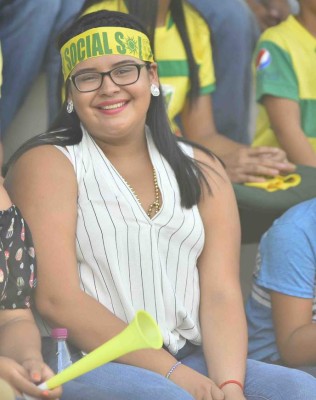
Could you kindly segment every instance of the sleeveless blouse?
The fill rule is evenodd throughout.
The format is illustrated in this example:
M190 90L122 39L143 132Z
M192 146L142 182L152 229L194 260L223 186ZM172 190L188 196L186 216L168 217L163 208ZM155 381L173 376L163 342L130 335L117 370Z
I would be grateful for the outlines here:
M36 262L34 249L31 234L29 229L19 210L16 206L12 205L9 209L0 211L0 309L30 308L31 304L31 294L36 285Z
M76 237L78 268L82 290L97 300L118 317L129 324L138 309L146 310L154 317L161 329L165 346L174 354L183 347L187 339L196 345L202 343L199 324L199 303L200 297L197 259L203 249L204 241L204 229L197 205L188 210L181 206L178 185L173 171L168 163L157 150L149 132L146 135L150 158L155 169L162 198L162 208L151 220L127 184L89 134L83 129L83 138L79 144L64 148L58 147L72 162L77 177L78 189L78 209ZM193 156L193 149L185 144L180 146L189 156Z

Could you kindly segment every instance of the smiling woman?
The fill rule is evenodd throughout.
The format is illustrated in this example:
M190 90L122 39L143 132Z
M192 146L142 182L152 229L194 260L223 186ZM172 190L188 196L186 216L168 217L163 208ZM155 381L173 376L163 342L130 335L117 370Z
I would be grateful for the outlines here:
M172 134L160 88L156 64L152 56L148 37L140 22L129 15L116 12L99 11L80 18L61 35L60 49L78 49L78 43L94 43L96 34L101 38L106 38L111 54L95 53L97 46L72 58L63 57L63 67L66 90L65 102L59 116L49 132L40 135L25 144L13 157L6 181L12 197L24 214L31 228L38 257L38 281L36 305L43 319L42 333L48 335L50 327L62 326L68 328L70 342L82 352L90 352L125 328L139 309L144 309L155 318L163 334L164 348L159 350L138 350L80 377L78 381L92 386L105 398L151 400L217 400L274 399L277 392L280 400L309 400L316 391L316 379L302 372L246 360L247 344L246 325L239 279L240 226L233 189L221 163L213 154L201 147L178 139ZM116 38L128 44L123 55Z

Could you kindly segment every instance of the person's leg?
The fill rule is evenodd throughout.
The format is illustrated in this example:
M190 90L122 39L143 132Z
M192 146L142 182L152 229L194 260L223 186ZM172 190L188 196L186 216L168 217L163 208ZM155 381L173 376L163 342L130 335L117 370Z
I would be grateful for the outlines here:
M77 16L83 5L84 0L67 0L62 2L59 14L58 14L48 49L46 67L48 83L48 115L49 123L52 123L59 111L61 106L61 101L58 87L59 89L61 74L61 63L59 51L57 47L57 39L59 35L74 19Z
M309 400L315 398L316 394L316 379L312 376L304 372L299 370L266 363L253 360L248 360L247 365L247 370L245 384L245 395L248 400L261 400L265 399L270 400Z
M241 143L250 143L250 138L248 132L249 126L251 85L252 79L251 66L252 56L255 44L259 34L258 26L253 15L243 0L223 0L219 1L199 0L189 0L200 12L207 21L211 29L213 58L216 80L216 89L212 96L213 102L213 112L216 126L218 131L228 137Z
M309 400L316 397L316 379L312 376L302 371L252 360L247 360L247 364L245 384L245 395L248 400ZM181 356L181 351L179 359L182 363L194 369L204 375L208 374L207 368L202 349L197 345L194 350L188 355Z
M316 366L304 366L297 368L302 371L306 372L316 378Z
M0 13L0 39L2 48L3 60L3 68L2 105L1 126L4 134L26 96L34 81L41 70L47 46L59 7L60 0L40 0L13 0L1 6Z
M112 400L112 398L107 396L106 392L101 388L97 388L93 383L89 384L83 383L77 380L73 380L63 385L63 393L60 400L104 400L109 399L107 400Z
M143 369L128 365L110 362L76 379L76 381L84 385L93 385L94 390L104 392L104 399L117 400L181 400L194 400L190 394L163 376L153 372ZM61 400L69 400L67 398Z
M60 400L113 400L109 397L107 397L105 391L98 388L95 388L93 384L90 385L73 380L63 385L63 391ZM25 397L18 397L14 400L25 400ZM8 400L12 398L3 397L5 398L0 397L3 400Z

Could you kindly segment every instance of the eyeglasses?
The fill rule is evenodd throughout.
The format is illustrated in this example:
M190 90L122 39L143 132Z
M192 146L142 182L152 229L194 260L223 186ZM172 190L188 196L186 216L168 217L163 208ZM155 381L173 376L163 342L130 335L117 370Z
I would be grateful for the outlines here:
M149 69L149 64L125 64L127 65L120 66L106 72L84 72L73 75L68 78L74 85L78 91L83 92L89 92L97 90L102 86L103 80L105 76L109 76L113 83L119 86L125 86L130 85L134 83L139 79L141 67L142 69L145 65Z

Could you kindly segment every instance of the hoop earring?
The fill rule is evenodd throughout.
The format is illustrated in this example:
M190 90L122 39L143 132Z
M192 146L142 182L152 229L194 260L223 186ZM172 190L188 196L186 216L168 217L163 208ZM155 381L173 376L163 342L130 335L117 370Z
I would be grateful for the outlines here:
M151 84L150 90L152 95L152 96L157 97L160 95L160 91L159 87L154 84Z
M74 106L72 100L71 100L67 102L67 106L66 109L69 114L71 114L73 112L74 108Z

